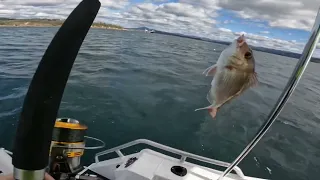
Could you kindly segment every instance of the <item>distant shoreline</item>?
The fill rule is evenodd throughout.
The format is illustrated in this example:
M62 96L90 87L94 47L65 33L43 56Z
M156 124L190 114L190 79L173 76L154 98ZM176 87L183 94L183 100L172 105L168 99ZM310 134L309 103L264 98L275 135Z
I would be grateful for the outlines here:
M53 19L14 19L0 18L0 27L61 27L65 20ZM91 27L92 28L106 29L119 30L128 30L118 25L102 23L100 22L94 22Z
M58 25L54 26L48 26L42 25L38 26L30 25L16 25L18 26L10 25L0 25L0 28L23 28L27 27L34 28L43 28L58 27L62 27ZM91 28L96 29L103 29L114 30L127 31L129 30L124 28L122 29L115 28L101 27L91 26Z
M54 19L17 19L1 18L0 16L0 28L3 27L11 27L15 28L30 27L41 27L45 28L54 27L60 27L63 23L66 20ZM152 30L146 27L132 28L125 28L121 26L112 24L108 24L100 22L94 22L91 27L91 28L98 29L117 30L122 31L136 31L145 32L145 30L151 31L149 30ZM258 47L252 46L252 49L263 52L265 52L293 58L299 59L301 57L301 53L297 53L288 51L273 49L262 47ZM186 35L177 33L173 33L162 31L155 30L154 33L159 34L175 36L186 38L189 38L197 40L204 41L221 44L228 45L230 44L230 42L215 40L207 38L203 38L199 37ZM311 57L311 62L313 62L320 63L320 58L315 57Z

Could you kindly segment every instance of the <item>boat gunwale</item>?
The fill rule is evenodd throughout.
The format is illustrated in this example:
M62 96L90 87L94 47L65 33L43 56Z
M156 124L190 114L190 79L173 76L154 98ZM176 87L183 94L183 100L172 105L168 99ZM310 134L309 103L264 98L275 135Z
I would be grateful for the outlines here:
M194 154L177 149L146 139L137 139L115 147L99 152L95 154L95 163L99 163L99 156L105 155L108 154L115 152L120 157L126 157L122 154L121 150L127 148L140 144L145 144L174 154L179 155L181 156L180 161L181 163L186 162L187 158L196 160L214 165L218 166L227 167L228 167L232 164L222 161L221 161L214 159L209 158ZM236 166L233 169L235 172L240 178L245 179L245 176L240 167Z

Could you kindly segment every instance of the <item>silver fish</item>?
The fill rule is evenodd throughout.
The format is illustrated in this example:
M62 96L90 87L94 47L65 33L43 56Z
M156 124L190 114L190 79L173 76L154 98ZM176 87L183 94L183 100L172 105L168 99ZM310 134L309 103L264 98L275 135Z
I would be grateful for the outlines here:
M219 109L219 108L236 97L242 94L245 90L258 84L257 74L255 71L255 61L252 50L248 45L243 35L242 35L236 39L224 50L222 52L216 64L206 69L203 73L204 74L213 76L213 79L211 83L211 88L207 95L207 99L211 105L203 108L196 109L195 111L206 109L208 109L210 114L213 119Z

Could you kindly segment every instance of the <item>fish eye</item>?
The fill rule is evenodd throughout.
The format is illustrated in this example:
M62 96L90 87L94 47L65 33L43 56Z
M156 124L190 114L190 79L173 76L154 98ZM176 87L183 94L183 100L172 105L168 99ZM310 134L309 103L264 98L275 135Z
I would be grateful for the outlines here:
M246 59L250 59L252 57L252 53L250 52L246 52L244 56Z

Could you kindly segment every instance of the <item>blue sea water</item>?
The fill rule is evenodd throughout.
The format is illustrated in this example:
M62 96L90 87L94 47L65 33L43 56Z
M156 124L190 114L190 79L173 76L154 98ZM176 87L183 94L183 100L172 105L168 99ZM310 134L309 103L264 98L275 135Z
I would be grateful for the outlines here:
M89 126L88 135L100 138L105 141L108 148L140 138L145 138L193 153L224 161L231 162L251 140L268 115L284 87L298 59L254 51L259 84L219 110L216 120L211 119L206 111L194 112L194 109L208 105L206 94L210 87L211 78L202 75L203 70L212 65L226 46L202 41L178 37L132 31L123 31L96 29L91 29L82 46L70 75L59 112L59 117L70 117L76 119ZM310 63L300 83L279 117L270 130L247 157L239 165L246 175L270 179L303 180L314 180L320 177L320 133L319 129L320 107L320 81L318 77L319 64ZM58 29L54 28L0 28L0 146L11 150L17 123L25 95L32 77L45 50ZM92 155L98 151L87 151L82 163L90 163Z

